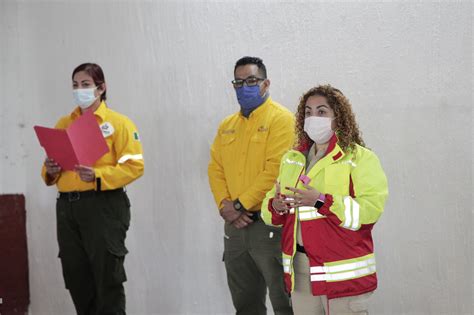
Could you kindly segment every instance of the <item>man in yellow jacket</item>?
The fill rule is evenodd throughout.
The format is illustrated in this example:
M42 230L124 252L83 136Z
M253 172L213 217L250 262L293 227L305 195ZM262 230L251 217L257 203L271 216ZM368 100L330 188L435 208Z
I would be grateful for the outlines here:
M259 211L266 192L270 190L278 174L281 157L294 143L294 117L287 109L272 100L269 94L270 81L267 77L265 66L260 58L252 57L243 57L235 64L233 84L241 110L222 120L210 152L211 158L208 169L210 186L221 216L225 222L224 249L224 259L227 275L228 283L235 309L237 314L266 314L265 300L267 287L273 308L275 314L293 314L289 298L284 289L280 241L281 237L281 228L266 226L260 218Z

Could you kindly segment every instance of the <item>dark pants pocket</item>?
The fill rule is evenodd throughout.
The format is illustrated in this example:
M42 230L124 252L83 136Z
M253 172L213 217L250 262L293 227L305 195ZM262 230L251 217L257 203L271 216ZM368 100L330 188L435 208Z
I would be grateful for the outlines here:
M109 249L109 252L107 256L107 265L106 270L107 268L106 284L111 285L124 283L127 279L126 274L124 266L125 255L125 251L118 252L116 251L114 252Z

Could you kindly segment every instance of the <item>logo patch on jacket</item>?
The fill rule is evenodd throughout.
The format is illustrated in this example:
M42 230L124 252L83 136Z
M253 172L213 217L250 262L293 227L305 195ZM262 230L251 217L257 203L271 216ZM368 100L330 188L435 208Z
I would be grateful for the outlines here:
M104 138L108 137L114 133L114 128L111 123L107 122L106 122L101 125L100 126L101 131Z
M292 160L288 159L290 158L285 158L287 159L283 162L286 164L295 165L299 165L297 166L303 167L305 166L304 163L298 161Z
M264 127L265 126L261 126L258 128L258 132L264 132L268 131L268 128Z
M138 132L134 132L133 135L135 140L140 141L140 138Z
M355 167L358 165L351 160L347 160L345 161L340 161L336 163L339 164L349 164L353 167Z

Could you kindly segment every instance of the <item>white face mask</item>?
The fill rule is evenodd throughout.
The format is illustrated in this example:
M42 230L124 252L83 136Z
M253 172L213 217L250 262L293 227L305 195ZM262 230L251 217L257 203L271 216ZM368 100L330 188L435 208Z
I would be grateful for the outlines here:
M93 87L95 88L79 89L74 89L73 92L73 97L75 105L77 105L84 109L90 106L90 105L99 97L94 94L97 87Z
M306 118L305 117L304 126L304 130L313 141L317 144L323 144L328 142L332 136L333 136L334 132L331 127L332 122L333 118L323 117L311 116Z

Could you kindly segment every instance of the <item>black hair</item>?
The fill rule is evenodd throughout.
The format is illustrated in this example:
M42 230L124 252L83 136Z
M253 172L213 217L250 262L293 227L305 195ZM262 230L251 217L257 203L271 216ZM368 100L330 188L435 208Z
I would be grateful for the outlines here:
M266 79L267 78L267 74L266 67L264 64L262 59L257 57L244 56L237 61L234 68L234 75L237 68L237 67L246 65L251 64L253 64L257 66L260 74L262 78Z
M105 79L104 74L102 68L98 65L94 63L83 63L75 68L72 74L72 79L74 79L74 75L79 72L82 71L86 72L89 76L91 76L96 86L98 86L104 83L105 83ZM104 89L104 91L101 95L100 99L102 100L106 100L106 92Z

